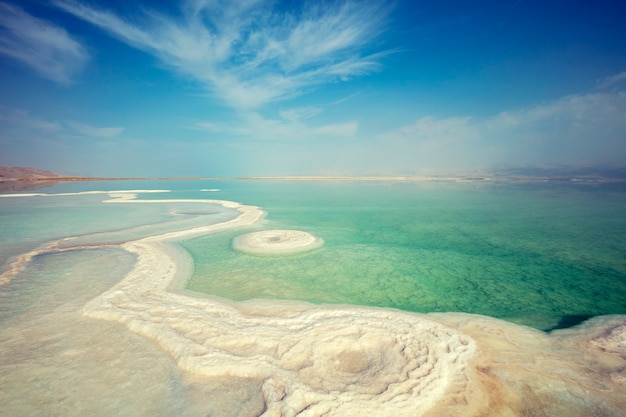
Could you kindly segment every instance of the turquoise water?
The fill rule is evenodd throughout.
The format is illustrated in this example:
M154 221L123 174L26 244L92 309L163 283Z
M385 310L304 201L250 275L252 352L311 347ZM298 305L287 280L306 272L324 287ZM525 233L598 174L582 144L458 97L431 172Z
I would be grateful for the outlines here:
M224 184L220 197L258 205L268 211L267 223L262 228L295 228L315 233L327 241L323 248L306 254L284 257L258 257L234 252L230 241L243 231L234 231L195 239L182 243L195 259L195 273L188 283L189 289L236 300L259 298L295 299L319 303L334 303L389 307L424 313L453 311L483 314L542 329L561 327L593 315L626 313L626 194L616 186L560 183L513 184L505 183L413 183L295 182L253 182Z
M83 194L77 195L44 196L0 199L0 265L10 257L29 251L41 244L53 240L74 236L73 244L95 244L118 243L134 238L144 237L173 230L179 230L198 226L198 216L207 214L218 215L224 220L235 217L236 211L197 203L187 203L183 205L175 203L151 204L105 204L101 202L110 198L107 194ZM99 190L136 189L141 186L156 190L160 184L156 182L144 183L95 182L82 184L67 184L42 190L40 192L53 194ZM139 198L165 199L173 198L171 191L162 193L140 194Z
M114 245L123 241L230 219L237 215L234 211L211 205L194 203L140 204L101 204L107 194L11 198L0 198L0 272L5 269L13 256L28 252L45 243L70 236L77 236L67 244L87 245L91 248L41 254L34 257L8 282L0 287L0 416L129 416L158 417L233 416L238 410L257 407L258 382L229 378L202 378L183 374L170 357L151 341L129 331L119 324L84 317L81 310L85 304L120 281L133 267L136 257ZM95 183L67 184L37 191L48 193L75 192L98 189L103 190L163 188L161 183ZM148 194L153 198L167 198L170 193ZM242 412L238 415L258 415Z
M318 303L360 304L422 312L457 311L485 314L544 329L570 325L590 315L626 313L626 187L608 184L414 183L225 181L221 182L76 182L39 191L49 193L128 189L170 189L169 193L139 194L140 199L223 199L261 206L268 213L265 221L253 227L217 233L180 242L193 256L195 270L187 285L191 289L237 300L256 298L294 299ZM265 404L260 379L203 376L181 371L174 360L153 341L129 331L119 323L84 317L84 304L116 284L134 265L135 257L115 245L127 240L229 220L237 213L213 205L180 202L103 204L107 194L0 199L0 268L6 268L11 258L54 240L75 236L66 246L79 245L76 250L38 254L0 290L0 416L52 415L67 416L210 416L259 415ZM542 410L567 404L584 414L603 409L591 400L600 391L568 389L578 372L599 376L598 388L615 375L593 362L584 350L570 367L556 371L567 382L552 386L559 393L546 397L544 384L523 386L537 401L523 405ZM279 257L257 257L233 251L232 239L244 232L274 228L289 228L310 231L325 239L324 247L304 254ZM558 332L549 344L537 331L528 346L548 344L537 363L553 363L563 345ZM502 351L509 362L528 363L528 355ZM486 328L505 332L516 328L493 322ZM514 371L504 371L503 379L519 380ZM492 333L480 339L489 347Z
M457 183L249 181L72 182L41 191L50 193L126 189L164 189L172 192L139 195L143 199L222 199L260 206L269 213L264 223L253 228L212 234L179 243L192 254L196 266L187 288L235 300L266 298L389 307L418 312L466 312L488 315L546 330L567 325L592 315L626 313L626 187L613 184L465 182ZM234 217L234 212L200 204L101 204L106 194L0 200L0 262L32 249L47 241L75 235L74 244L118 243L133 238L201 225L205 214L222 221ZM277 257L257 257L233 251L231 239L247 231L273 228L301 229L319 235L327 243L320 249L300 255Z

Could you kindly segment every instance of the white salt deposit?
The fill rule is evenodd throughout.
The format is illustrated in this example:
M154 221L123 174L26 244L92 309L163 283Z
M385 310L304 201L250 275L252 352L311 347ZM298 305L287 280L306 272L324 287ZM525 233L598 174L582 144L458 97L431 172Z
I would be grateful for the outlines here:
M314 308L282 311L271 316L244 314L232 305L214 300L189 297L167 291L177 272L177 265L172 256L172 251L164 241L255 223L264 215L257 207L237 206L241 216L231 221L182 232L177 232L126 243L122 247L137 256L137 262L132 272L121 282L85 306L84 314L91 317L119 321L132 330L154 340L171 355L181 368L193 373L209 376L228 376L260 380L266 407L265 416L284 415L316 416L320 415L353 416L375 413L379 415L413 415L424 412L450 391L461 392L469 376L468 362L476 349L472 339L454 330L418 316L394 311L359 308Z
M236 237L233 241L233 247L237 250L247 253L258 255L274 255L300 253L321 247L325 243L322 239L310 233L297 230L264 230L266 231L253 232Z
M157 343L181 369L191 375L247 384L261 392L242 403L247 415L278 416L436 416L597 415L626 416L626 319L623 315L598 318L575 329L546 333L483 316L444 313L425 316L386 309L329 306L263 301L232 303L207 297L195 297L170 290L171 284L188 276L189 268L169 242L208 233L255 224L265 215L259 208L225 201L198 200L239 210L239 216L232 220L179 232L168 233L123 243L121 247L136 257L136 263L123 280L85 305L83 311L84 316L118 322ZM56 242L16 259L9 269L5 282L36 254L64 250ZM162 202L133 200L125 193L114 195L110 202ZM278 231L278 241L270 240L277 235L261 235L260 240L279 244L285 231Z

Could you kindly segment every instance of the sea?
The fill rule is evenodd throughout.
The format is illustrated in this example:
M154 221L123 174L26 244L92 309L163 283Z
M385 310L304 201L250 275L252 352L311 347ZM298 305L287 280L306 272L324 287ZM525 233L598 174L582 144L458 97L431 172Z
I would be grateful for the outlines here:
M131 240L230 220L238 215L234 209L198 201L216 199L260 207L267 214L258 224L181 240L175 244L193 261L188 278L182 285L187 295L239 302L261 299L322 305L363 306L419 313L461 312L492 317L545 332L575 326L596 315L626 314L626 183L610 181L496 181L484 180L428 181L276 180L104 181L62 183L52 187L0 197L0 267L6 282L0 285L0 412L0 416L133 415L137 416L256 415L258 386L254 381L211 380L198 383L197 376L185 374L152 342L116 323L81 316L81 306L120 281L133 267L136 257L119 246ZM324 245L308 252L278 256L260 256L239 252L232 247L233 238L245 233L273 229L303 230L324 239ZM135 194L138 201L105 203L117 194Z

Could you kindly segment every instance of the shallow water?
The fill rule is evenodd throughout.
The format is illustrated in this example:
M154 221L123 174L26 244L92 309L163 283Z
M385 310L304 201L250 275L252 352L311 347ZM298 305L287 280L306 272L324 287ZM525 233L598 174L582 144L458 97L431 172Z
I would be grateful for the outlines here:
M258 182L253 184L235 184L239 189L229 192L234 200L253 201L268 211L267 222L261 228L294 228L314 233L325 240L325 246L310 253L287 257L256 257L233 251L229 242L241 232L237 231L199 238L181 243L194 256L195 272L187 288L236 300L244 300L258 297L302 300L318 303L336 303L388 307L424 313L454 311L487 315L542 329L552 329L588 316L626 313L626 215L626 194L610 186L557 184L434 183L348 183Z
M255 403L245 404L258 395L258 385L253 381L201 378L185 375L157 345L117 324L82 317L81 309L86 302L111 286L132 267L134 257L118 249L105 249L77 251L36 257L19 277L2 288L0 299L2 310L0 320L0 416L163 416L235 416L240 408L246 416L250 408L255 409Z
M54 196L0 199L0 258L5 268L14 256L34 249L47 242L68 237L75 237L62 246L83 245L86 249L46 252L35 256L8 282L0 287L0 416L207 416L256 415L261 407L258 382L231 378L211 378L189 375L180 371L175 362L154 343L129 331L119 324L83 317L82 309L86 303L115 284L130 271L136 258L115 245L126 240L228 220L236 215L234 211L219 206L195 203L175 204L101 204L109 195ZM70 189L42 190L51 192L82 191L77 186Z
M169 193L138 194L142 200L217 198L262 206L268 213L265 221L253 227L216 233L180 242L193 256L195 271L187 287L239 301L258 297L391 307L423 312L454 311L480 313L548 330L596 314L624 313L626 191L609 185L517 184L262 182L179 182L66 184L43 192L73 192L97 189L171 189ZM118 247L121 242L166 232L222 222L234 217L234 210L199 203L101 204L108 194L56 197L0 198L0 260L6 265L13 257L53 240L73 236L60 247L75 245L91 248L36 255L12 280L0 288L0 416L88 415L179 416L255 416L265 408L260 379L218 375L211 377L181 371L164 347L114 323L83 317L83 305L116 283L132 268L136 257ZM539 395L535 401L517 406L531 414L552 404L569 415L587 415L595 409L598 415L626 415L597 395L613 395L605 386L625 380L623 359L603 358L608 364L582 361L580 352L540 333L476 317L445 315L433 317L478 339L487 336L481 348L487 355L497 334L505 335L493 366L501 368L499 378L525 394ZM248 231L273 228L302 229L323 237L325 246L309 253L284 257L258 257L235 252L231 246L232 238ZM556 394L531 382L538 372L551 371ZM597 381L597 391L584 391L569 384L576 380ZM522 380L518 370L520 362L530 364ZM240 334L249 338L261 337L250 329Z
M55 193L91 190L147 189L171 191L139 195L144 200L217 198L261 206L268 213L265 223L252 229L302 229L324 238L325 247L309 253L284 257L256 257L232 250L231 240L245 231L229 231L180 242L194 259L194 272L186 288L234 300L268 298L387 307L423 313L455 311L487 315L545 330L562 327L590 316L626 313L626 189L614 184L536 183L453 183L250 181L201 182L174 181L65 184L50 189ZM68 245L114 244L152 234L194 227L208 214L216 221L233 216L232 211L199 203L101 204L107 194L0 199L0 262L30 250L48 241L74 236Z

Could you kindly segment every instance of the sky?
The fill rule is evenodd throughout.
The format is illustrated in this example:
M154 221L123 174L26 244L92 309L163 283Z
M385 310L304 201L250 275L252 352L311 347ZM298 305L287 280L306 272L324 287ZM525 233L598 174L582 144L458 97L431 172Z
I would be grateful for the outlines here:
M601 0L423 1L352 1L176 0L170 2L105 0L0 0L0 165L36 167L69 175L124 177L212 177L296 175L420 175L469 172L504 166L558 167L596 166L623 167L626 161L626 2Z

